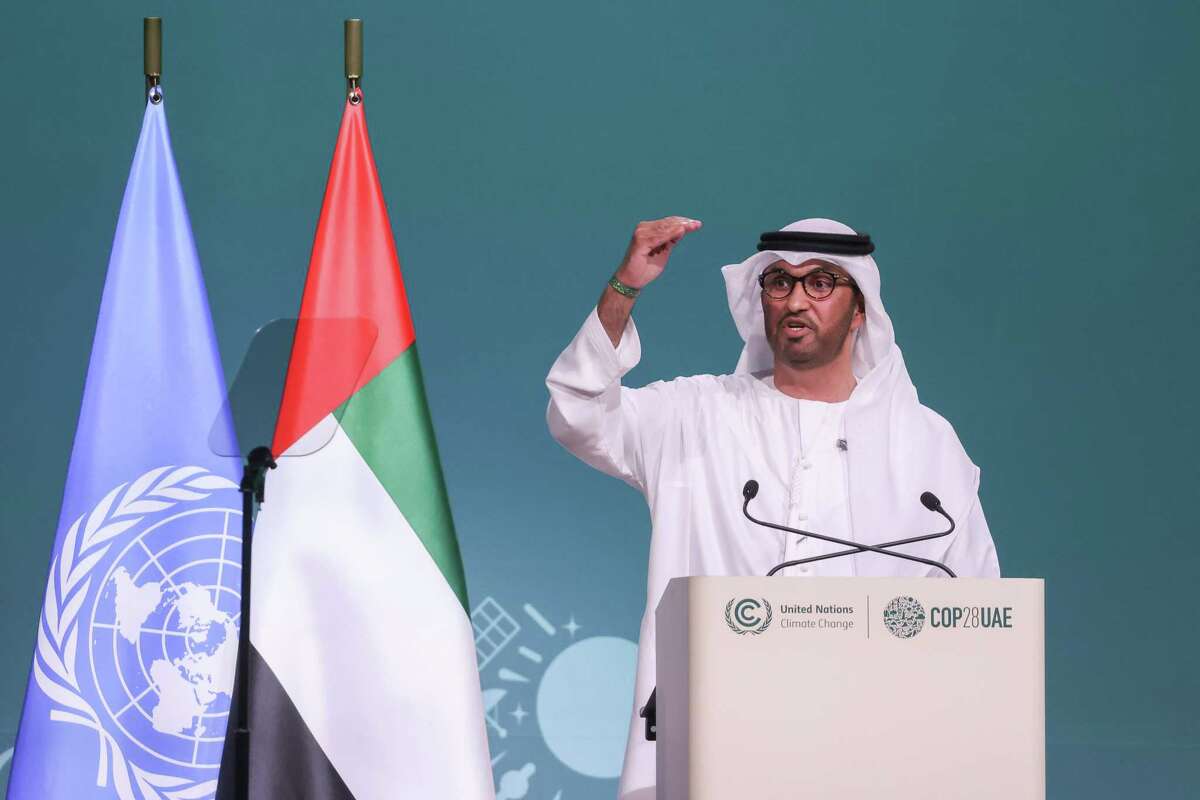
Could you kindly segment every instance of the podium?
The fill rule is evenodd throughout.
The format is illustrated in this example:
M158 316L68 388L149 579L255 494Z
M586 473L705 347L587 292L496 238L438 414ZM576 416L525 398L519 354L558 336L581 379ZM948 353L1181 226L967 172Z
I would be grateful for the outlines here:
M693 577L672 579L657 608L657 798L669 800L787 799L864 800L921 798L1020 799L1045 797L1044 586L1038 579L821 578Z

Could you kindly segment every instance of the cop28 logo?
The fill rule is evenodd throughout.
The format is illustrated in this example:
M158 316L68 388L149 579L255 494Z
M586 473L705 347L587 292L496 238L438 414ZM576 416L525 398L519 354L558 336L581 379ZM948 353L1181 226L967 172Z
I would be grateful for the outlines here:
M764 598L760 599L748 598L740 599L734 598L729 601L725 610L725 619L731 630L740 635L750 633L759 634L766 630L772 620L773 614L770 603Z
M885 627L894 635L903 639L910 639L917 635L922 630L926 617L925 609L915 598L908 596L901 596L894 599L887 604L883 611L883 619Z

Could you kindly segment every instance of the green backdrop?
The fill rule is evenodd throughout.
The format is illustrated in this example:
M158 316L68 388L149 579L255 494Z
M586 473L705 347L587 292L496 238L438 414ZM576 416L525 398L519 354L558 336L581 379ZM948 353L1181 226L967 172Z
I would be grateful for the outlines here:
M1199 4L1183 2L937 3L663 0L590 4L536 0L514 3L128 3L20 3L6 9L1 41L0 250L6 424L0 429L3 557L0 564L0 751L10 747L18 724L47 564L108 252L142 110L141 16L165 17L165 102L227 371L261 322L295 313L343 99L341 19L365 18L367 114L407 282L473 601L493 597L512 612L527 604L582 624L579 634L635 638L644 596L648 519L640 497L562 453L545 432L543 374L596 298L637 220L677 212L705 220L636 309L646 354L632 381L731 369L739 348L717 269L752 252L758 232L807 216L832 216L872 233L896 332L923 400L951 420L983 474L982 495L1005 574L1046 578L1048 783L1051 798L1195 797L1200 785L1200 682L1196 618L1197 375L1200 219ZM564 798L612 797L615 781L576 776Z

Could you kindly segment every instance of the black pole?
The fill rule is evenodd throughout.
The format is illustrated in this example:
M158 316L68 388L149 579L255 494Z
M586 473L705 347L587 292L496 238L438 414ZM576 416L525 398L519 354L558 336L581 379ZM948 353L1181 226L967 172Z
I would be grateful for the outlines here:
M250 772L250 659L250 628L252 561L252 537L257 508L264 501L266 472L277 465L269 448L260 446L253 449L247 457L242 479L239 489L243 496L242 513L242 543L239 641L237 653L236 682L237 687L235 728L236 736L236 771L235 800L249 800Z

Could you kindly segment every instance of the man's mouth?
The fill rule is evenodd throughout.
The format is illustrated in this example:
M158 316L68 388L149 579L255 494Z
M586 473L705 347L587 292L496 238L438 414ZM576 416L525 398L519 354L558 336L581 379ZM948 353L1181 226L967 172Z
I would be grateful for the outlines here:
M781 326L786 334L793 336L798 336L811 329L805 322L795 319L791 319L784 322Z

